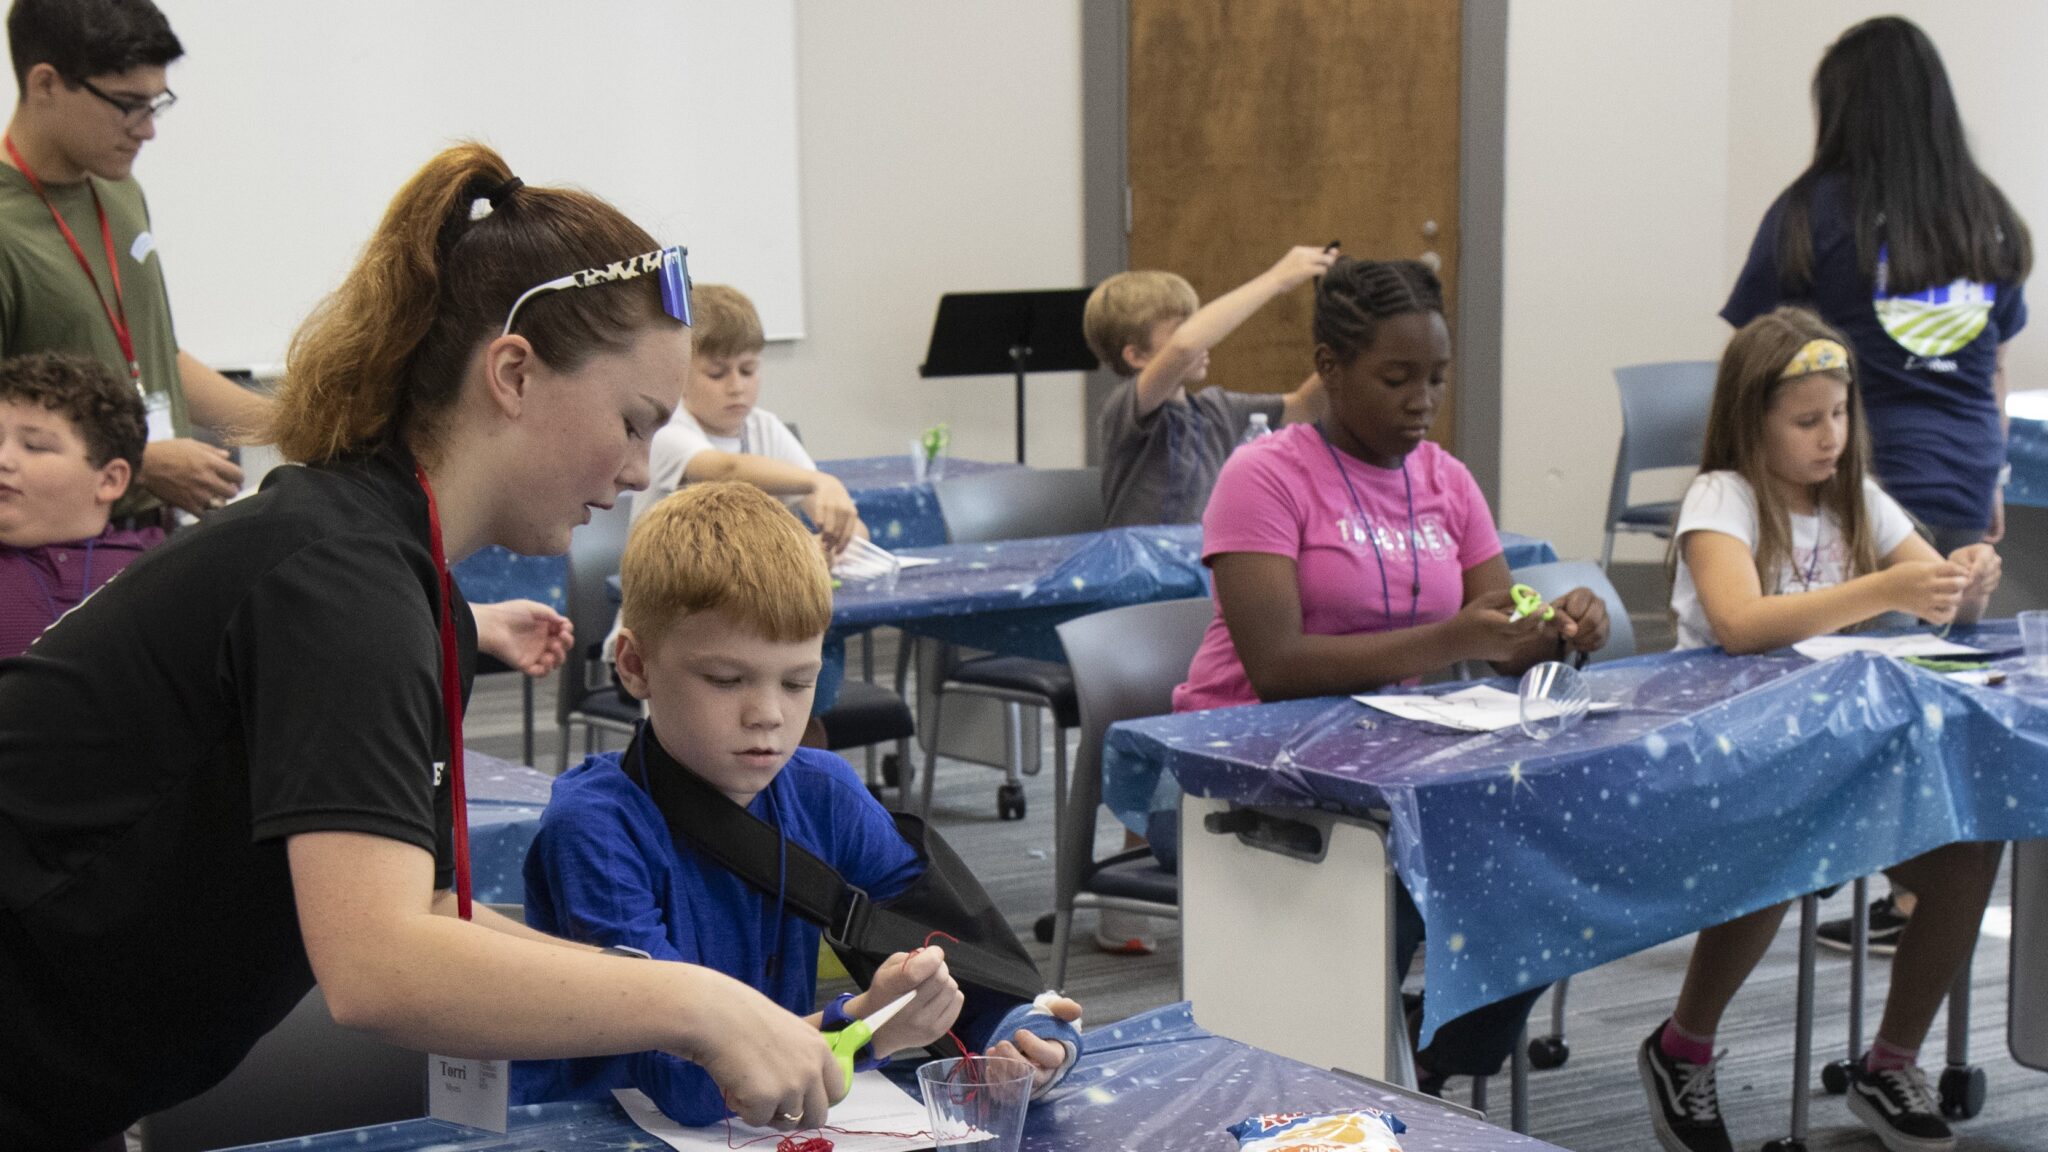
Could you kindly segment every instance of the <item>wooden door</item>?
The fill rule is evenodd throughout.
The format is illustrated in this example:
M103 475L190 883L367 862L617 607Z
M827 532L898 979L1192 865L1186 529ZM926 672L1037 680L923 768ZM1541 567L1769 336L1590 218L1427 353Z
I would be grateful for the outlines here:
M1127 114L1131 267L1170 269L1188 277L1205 302L1257 275L1291 245L1340 241L1349 256L1422 258L1435 252L1453 318L1458 250L1460 5L1453 0L1132 0ZM1235 390L1277 392L1294 388L1312 370L1311 291L1305 287L1271 303L1213 350L1209 381ZM1438 441L1450 444L1455 386L1435 426Z

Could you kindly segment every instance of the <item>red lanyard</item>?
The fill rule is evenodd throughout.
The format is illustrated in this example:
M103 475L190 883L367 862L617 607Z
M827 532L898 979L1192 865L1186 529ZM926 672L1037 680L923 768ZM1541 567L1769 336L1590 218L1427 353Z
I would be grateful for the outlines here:
M472 885L467 818L462 725L463 715L458 647L452 611L452 576L446 561L436 499L424 469L416 464L416 478L426 497L429 517L431 553L438 579L443 708L448 732L449 748L447 765L450 778L456 889L459 916L466 921L472 917Z
M108 304L78 240L9 136L4 141L8 155L42 201L60 230L77 262L88 278L105 310L133 379L140 386L141 375L129 326L126 321L125 306L111 228L96 189L88 177L88 187L93 199L113 286L114 303Z

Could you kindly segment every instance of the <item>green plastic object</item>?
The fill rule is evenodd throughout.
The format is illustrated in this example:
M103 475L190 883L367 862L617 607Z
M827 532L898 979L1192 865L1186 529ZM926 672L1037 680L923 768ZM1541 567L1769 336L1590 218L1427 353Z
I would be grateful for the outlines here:
M1518 621L1532 615L1540 614L1543 620L1552 620L1555 616L1555 608L1544 603L1540 594L1533 588L1525 584L1515 584L1509 589L1515 606L1515 611L1511 614L1510 621Z

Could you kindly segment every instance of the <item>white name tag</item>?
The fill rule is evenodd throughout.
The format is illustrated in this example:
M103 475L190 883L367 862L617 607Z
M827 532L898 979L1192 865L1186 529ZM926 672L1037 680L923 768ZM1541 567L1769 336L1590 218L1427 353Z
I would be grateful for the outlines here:
M152 443L176 438L170 398L166 393L151 393L144 396L146 418L147 440Z
M155 243L153 235L150 231L143 231L137 235L131 246L131 258L138 263L143 262L154 249Z
M508 1064L502 1060L465 1060L429 1055L429 1114L432 1118L503 1134L508 1129Z

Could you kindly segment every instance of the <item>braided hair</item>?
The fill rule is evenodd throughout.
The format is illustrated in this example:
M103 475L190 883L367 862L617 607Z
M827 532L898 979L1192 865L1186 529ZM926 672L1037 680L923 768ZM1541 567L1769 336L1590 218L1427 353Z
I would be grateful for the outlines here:
M1379 321L1414 312L1444 313L1441 281L1425 264L1411 260L1377 261L1340 257L1321 278L1316 291L1312 330L1314 342L1328 347L1341 363L1349 363L1372 345Z

